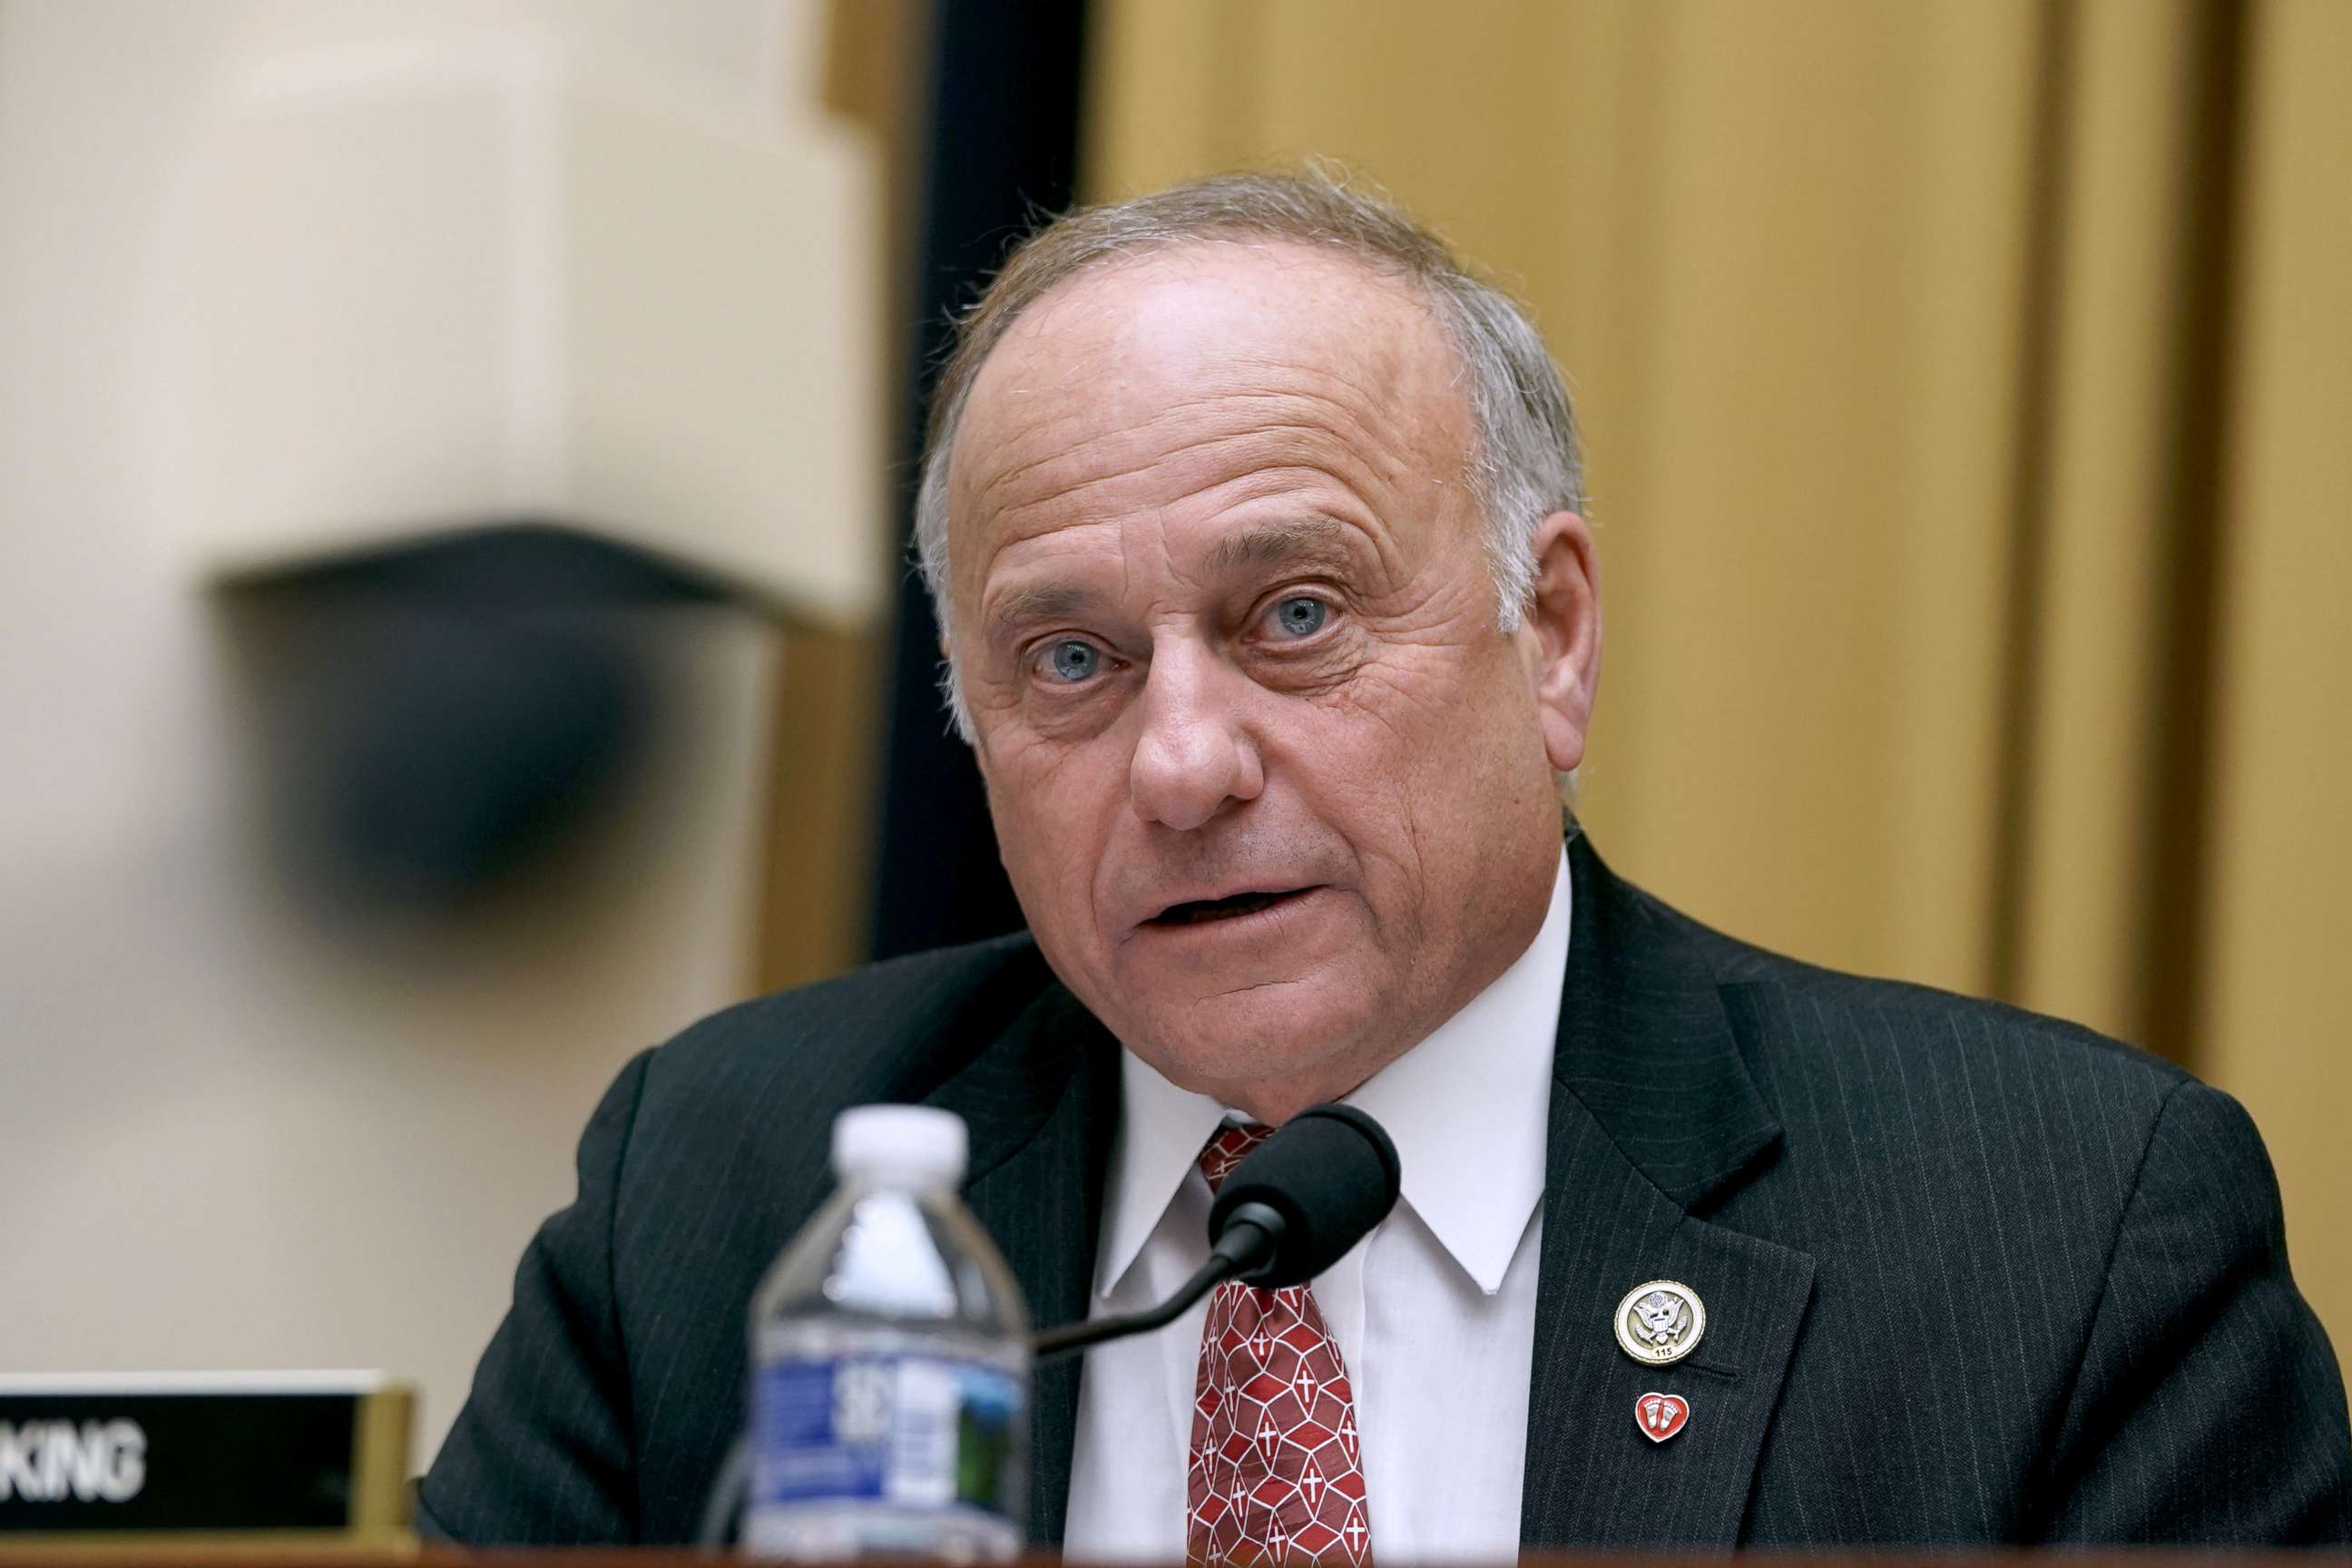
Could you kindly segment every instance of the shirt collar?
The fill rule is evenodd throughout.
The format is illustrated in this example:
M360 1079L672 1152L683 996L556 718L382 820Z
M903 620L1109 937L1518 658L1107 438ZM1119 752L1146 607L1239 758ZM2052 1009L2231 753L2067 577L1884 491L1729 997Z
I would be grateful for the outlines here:
M1545 921L1533 942L1505 973L1421 1043L1343 1099L1378 1119L1400 1152L1403 1197L1453 1258L1487 1295L1497 1291L1544 1188L1551 1070L1570 931L1570 881L1563 851ZM1132 1265L1195 1165L1200 1150L1228 1114L1218 1100L1175 1086L1131 1052L1121 1051L1122 1121L1097 1262L1096 1290L1106 1297Z

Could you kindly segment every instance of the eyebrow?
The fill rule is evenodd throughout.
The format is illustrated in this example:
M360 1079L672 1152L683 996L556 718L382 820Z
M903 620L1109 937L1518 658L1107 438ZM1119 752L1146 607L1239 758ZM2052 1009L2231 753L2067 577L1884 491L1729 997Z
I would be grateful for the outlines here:
M1008 628L1033 622L1060 618L1093 604L1097 596L1092 590L1069 584L1009 587L998 597L986 616L990 636L1000 635Z
M1335 519L1318 514L1252 525L1223 539L1213 552L1209 564L1212 572L1226 572L1241 567L1281 564L1304 556L1318 555L1344 560L1349 555L1348 536L1352 531Z

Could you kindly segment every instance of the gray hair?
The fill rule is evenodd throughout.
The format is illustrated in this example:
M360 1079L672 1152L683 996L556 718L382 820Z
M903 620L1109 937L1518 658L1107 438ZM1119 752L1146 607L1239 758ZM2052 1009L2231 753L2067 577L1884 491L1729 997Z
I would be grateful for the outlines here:
M955 343L933 394L916 510L916 554L950 656L941 684L960 733L969 742L975 732L953 666L949 624L949 462L957 430L982 364L1020 314L1061 283L1093 267L1192 244L1273 240L1331 249L1417 286L1454 342L1466 371L1475 438L1466 478L1486 525L1485 546L1497 592L1499 629L1513 631L1532 597L1536 567L1532 538L1544 517L1584 505L1578 439L1568 391L1528 311L1508 294L1473 273L1441 239L1385 198L1351 187L1344 177L1319 165L1294 173L1245 173L1215 176L1118 203L1075 210L1046 224L1018 246L976 303L958 320Z

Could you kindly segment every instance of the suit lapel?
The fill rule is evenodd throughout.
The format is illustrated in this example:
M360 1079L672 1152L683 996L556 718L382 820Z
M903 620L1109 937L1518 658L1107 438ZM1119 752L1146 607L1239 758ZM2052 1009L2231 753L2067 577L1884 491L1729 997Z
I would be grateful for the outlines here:
M988 1049L929 1099L963 1116L971 1132L971 1158L963 1199L998 1246L1021 1289L1034 1327L1058 1324L1086 1317L1111 1145L1118 1114L1117 1044L1064 988L1055 984ZM1080 1360L1074 1356L1039 1369L1034 1389L1029 1539L1038 1545L1058 1544L1063 1535L1074 1445Z
M1728 1546L1736 1542L1758 1458L1811 1289L1811 1258L1698 1218L1709 1202L1770 1156L1780 1131L1743 1064L1713 976L1679 921L1611 875L1581 841L1570 845L1575 919L1555 1062L1521 1529L1525 1545ZM1638 1365L1616 1345L1612 1315L1626 1290L1651 1279L1674 1279L1696 1290L1708 1311L1705 1338L1689 1358L1664 1368ZM1692 1407L1684 1430L1654 1445L1635 1426L1635 1401L1650 1391L1683 1395Z

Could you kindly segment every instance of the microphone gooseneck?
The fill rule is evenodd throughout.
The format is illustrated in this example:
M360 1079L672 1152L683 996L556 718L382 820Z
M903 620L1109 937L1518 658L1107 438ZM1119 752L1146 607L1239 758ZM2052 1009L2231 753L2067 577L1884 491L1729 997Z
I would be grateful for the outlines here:
M1115 1339L1164 1327L1224 1279L1236 1279L1269 1290L1306 1282L1338 1261L1393 1207L1400 1190L1401 1165L1392 1143L1374 1119L1351 1107L1326 1103L1301 1112L1271 1135L1225 1178L1213 1205L1209 1226L1211 1258L1166 1300L1145 1311L1100 1318L1039 1332L1033 1340L1033 1352L1041 1363Z

